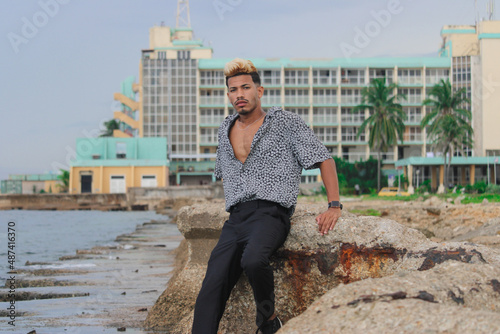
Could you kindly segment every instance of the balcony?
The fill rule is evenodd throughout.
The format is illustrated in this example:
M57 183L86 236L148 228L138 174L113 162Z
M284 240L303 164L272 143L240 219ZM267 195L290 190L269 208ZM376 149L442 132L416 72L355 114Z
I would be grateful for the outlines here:
M441 80L445 80L445 81L450 78L448 76L436 77L431 77L427 76L426 79L426 85L428 86L432 86L440 83Z
M381 152L382 161L385 163L395 162L394 161L394 152ZM370 152L370 156L374 159L378 159L378 152Z
M352 115L342 115L341 117L341 121L343 125L347 125L350 124L354 125L359 124L359 125L362 124L365 119L364 116Z
M399 86L410 85L423 85L423 81L421 76L402 76L398 77L398 84Z
M286 96L285 103L285 105L289 106L292 105L309 105L309 96Z
M224 96L200 96L200 105L211 106L224 106L226 103L226 97Z
M423 136L420 132L420 134L413 134L405 133L403 137L403 141L405 144L410 143L416 143L421 144L423 141Z
M351 163L354 163L360 161L365 161L367 160L366 153L364 152L349 152L347 153L342 153L342 158L347 161Z
M201 115L200 118L200 126L219 126L222 122L224 119L224 115Z
M201 136L200 134L200 146L217 146L218 144L218 140L217 136L211 135L202 134Z
M347 135L343 134L341 138L343 144L366 144L365 137L365 135L361 135L358 139L356 135L348 134Z
M333 95L329 96L313 96L313 104L318 105L336 105L337 103L337 97L336 95Z
M313 125L333 125L338 124L337 120L337 116L334 114L321 114L317 115L313 115Z
M408 96L408 94L405 101L404 98L401 102L401 104L406 105L421 105L423 100L421 95L416 95Z
M361 102L361 96L342 96L341 99L341 104L344 105L359 105Z
M407 119L405 123L411 123L420 124L420 123L422 119L422 115L407 115Z
M263 96L261 99L261 104L263 105L276 106L280 106L281 104L281 97L279 96Z

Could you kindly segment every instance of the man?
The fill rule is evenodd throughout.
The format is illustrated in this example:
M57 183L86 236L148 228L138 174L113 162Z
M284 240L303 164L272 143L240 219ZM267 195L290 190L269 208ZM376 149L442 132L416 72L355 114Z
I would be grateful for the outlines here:
M224 70L228 91L227 95L236 112L224 120L219 129L219 144L216 161L215 176L223 180L226 208L230 215L229 220L225 222L218 243L212 252L203 284L196 302L192 333L197 334L217 333L219 322L232 289L244 271L253 290L257 311L257 332L274 333L282 326L275 312L274 280L269 258L284 242L290 229L290 219L296 204L302 169L320 168L330 207L316 218L320 234L324 235L333 229L340 215L339 191L335 164L328 151L315 136L299 116L276 107L270 109L267 113L262 109L260 100L264 92L257 69L250 61L237 58L226 65Z

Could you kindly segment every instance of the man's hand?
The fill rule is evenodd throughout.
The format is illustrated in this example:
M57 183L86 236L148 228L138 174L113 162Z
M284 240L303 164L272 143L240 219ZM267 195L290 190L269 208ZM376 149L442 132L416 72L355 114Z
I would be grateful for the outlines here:
M326 235L327 234L329 230L333 230L338 220L338 219L341 215L341 209L339 208L329 208L328 210L321 214L316 217L316 220L318 224L320 234L322 235Z

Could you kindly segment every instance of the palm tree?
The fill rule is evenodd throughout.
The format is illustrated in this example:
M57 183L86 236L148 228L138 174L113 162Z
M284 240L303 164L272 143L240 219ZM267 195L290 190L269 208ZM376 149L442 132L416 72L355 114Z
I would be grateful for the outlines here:
M389 147L397 144L399 138L402 142L405 129L404 121L407 117L397 100L407 98L403 95L395 95L394 91L399 87L393 83L387 86L384 78L378 78L373 80L368 87L363 88L361 95L361 104L355 107L352 112L370 110L370 115L361 125L357 134L357 139L368 127L369 133L368 143L372 151L375 147L378 152L377 177L377 187L379 192L381 187L381 152L386 151Z
M57 177L62 183L62 185L59 185L61 193L62 192L67 192L69 188L69 184L70 174L68 170L60 169L60 173L61 172Z
M445 174L444 185L448 184L451 159L454 153L458 149L463 153L463 148L469 146L473 146L473 130L470 124L472 115L470 111L462 107L471 101L466 96L466 89L462 88L454 92L450 82L447 78L446 82L443 78L439 83L434 86L429 93L429 97L423 101L423 105L428 106L432 109L421 121L421 127L427 127L427 134L434 149L442 152L444 156Z
M113 135L113 131L119 129L120 122L114 119L112 119L104 123L104 125L106 129L105 131L104 129L99 137L112 137Z

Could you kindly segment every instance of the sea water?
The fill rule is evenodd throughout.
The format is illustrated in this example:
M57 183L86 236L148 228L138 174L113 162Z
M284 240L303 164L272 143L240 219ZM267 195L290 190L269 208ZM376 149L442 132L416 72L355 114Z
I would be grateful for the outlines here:
M153 211L137 211L133 212L119 211L52 211L11 210L7 211L0 211L0 277L3 278L7 273L12 262L8 262L9 257L15 260L14 264L15 270L25 267L26 262L55 263L61 256L75 255L77 249L89 249L95 246L109 246L114 244L115 238L119 235L133 232L137 225L153 220L163 220L170 219L166 216L157 214ZM60 269L61 264L57 264Z

